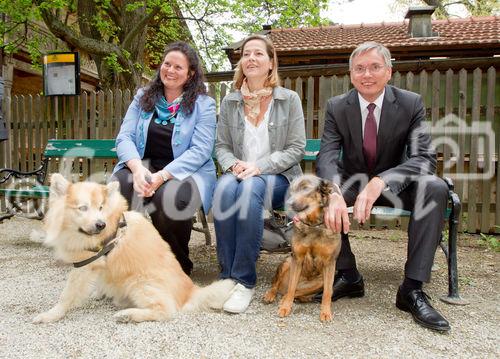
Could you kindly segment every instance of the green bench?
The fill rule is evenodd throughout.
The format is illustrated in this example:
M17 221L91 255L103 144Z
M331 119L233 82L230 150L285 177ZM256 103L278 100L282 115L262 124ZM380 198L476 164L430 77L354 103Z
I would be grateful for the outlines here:
M0 184L9 183L9 187L0 189L0 196L6 197L7 211L0 215L0 223L4 220L10 218L19 213L23 212L22 203L31 200L35 201L34 206L35 213L32 218L43 219L43 206L37 205L41 201L49 197L49 188L46 184L50 164L55 161L59 166L64 165L69 165L73 168L76 162L79 167L81 161L89 159L109 159L116 160L115 140L110 139L98 140L72 140L74 139L61 140L49 139L45 148L41 165L33 171L25 172L13 169L4 168L0 170Z

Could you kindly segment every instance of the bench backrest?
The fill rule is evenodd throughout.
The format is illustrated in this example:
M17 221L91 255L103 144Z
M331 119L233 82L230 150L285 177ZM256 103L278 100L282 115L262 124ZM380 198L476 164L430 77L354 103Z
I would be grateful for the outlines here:
M321 140L319 139L307 139L306 142L305 154L303 160L306 161L315 161L318 153L320 149L320 144Z
M68 139L49 139L43 155L47 158L75 157L82 158L116 158L116 148L114 139L106 139L94 140L86 139L82 140Z

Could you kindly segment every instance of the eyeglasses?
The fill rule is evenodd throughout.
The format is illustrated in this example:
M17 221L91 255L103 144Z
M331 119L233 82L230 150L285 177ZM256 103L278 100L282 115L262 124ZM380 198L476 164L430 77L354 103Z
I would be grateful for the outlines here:
M351 71L358 75L364 74L367 69L371 74L375 74L380 72L386 67L385 65L377 64L372 64L367 67L361 66L355 66Z

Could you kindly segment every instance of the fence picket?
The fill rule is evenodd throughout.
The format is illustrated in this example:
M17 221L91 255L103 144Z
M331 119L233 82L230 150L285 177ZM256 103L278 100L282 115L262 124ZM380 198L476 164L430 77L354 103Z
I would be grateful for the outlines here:
M492 188L491 184L494 179L492 178L485 178L482 182L482 196L481 219L480 230L484 233L490 232L490 209ZM487 78L486 111L485 122L493 128L494 124L494 107L495 97L494 93L496 77L496 70L491 66L487 71ZM486 142L484 151L483 168L483 174L488 172L492 167L494 172L495 161L494 160L494 153L490 153L490 146ZM500 224L500 222L496 223Z
M453 115L453 98L454 90L452 86L453 84L453 78L454 72L450 69L446 72L445 79L445 106L444 115L445 117ZM443 146L443 163L446 163L450 161L451 152L450 151L450 147L445 144ZM451 138L456 144L456 135L447 133L445 126L443 136L449 139Z
M399 72L395 72L392 77L392 81L393 85L399 88L401 88L401 73Z
M313 138L314 124L314 77L309 77L307 81L307 95L306 126L306 138ZM312 172L312 164L308 161L306 164L306 172Z
M34 144L33 123L34 110L33 107L33 96L29 94L26 98L27 100L26 125L26 136L27 150L26 167L27 171L33 171L33 156L34 158L33 149Z
M331 91L331 78L326 78L322 75L319 80L319 99L318 122L318 138L322 137L324 127L325 119L326 104L329 98L332 96Z
M478 227L477 209L477 200L480 196L478 194L479 181L469 181L468 192L468 225L467 227L469 232L475 232ZM481 88L482 73L481 69L476 69L473 73L472 104L472 121L473 123L480 120ZM473 173L477 173L478 165L478 135L472 132L471 135L469 170Z
M410 91L413 91L414 85L414 74L412 72L408 72L406 75L406 89Z
M459 89L458 112L459 123L458 128L459 135L458 136L458 142L459 152L457 155L456 169L456 173L464 173L465 169L465 161L466 125L465 123L467 114L467 71L463 69L459 71ZM455 189L460 198L464 199L465 188L464 188L467 184L463 179L455 180Z

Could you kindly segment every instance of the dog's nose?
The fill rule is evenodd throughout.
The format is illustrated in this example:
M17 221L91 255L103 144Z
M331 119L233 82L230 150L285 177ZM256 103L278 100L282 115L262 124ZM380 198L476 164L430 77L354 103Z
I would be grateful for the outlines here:
M98 220L95 224L95 226L98 231L102 231L106 226L106 223L100 220Z

